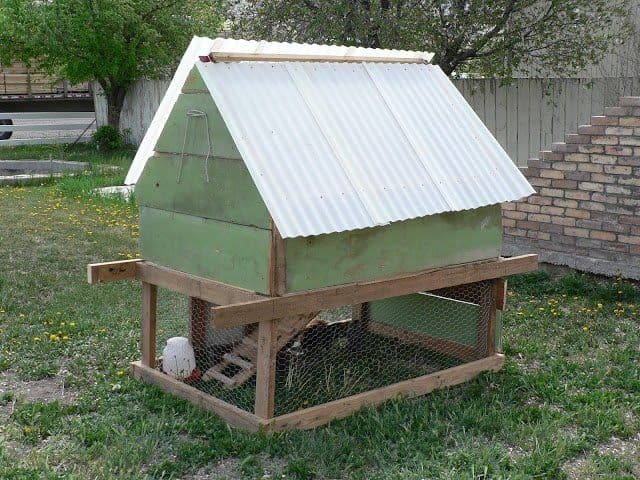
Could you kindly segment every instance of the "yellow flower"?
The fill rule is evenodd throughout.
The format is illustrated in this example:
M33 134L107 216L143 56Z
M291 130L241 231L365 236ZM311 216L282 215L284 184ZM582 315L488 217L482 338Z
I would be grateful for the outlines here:
M125 375L125 371L123 370L118 370L116 373L117 376L120 377L124 375Z
M40 342L41 340L41 338L37 336L33 338L34 342Z
M602 309L603 308L603 304L602 303L598 303L597 306L598 309Z
M25 426L23 430L24 434L28 434L27 435L31 433L32 431L31 427Z
M54 342L56 342L60 340L60 337L58 335L54 334L50 334L49 339Z
M585 326L582 327L582 330L586 332L587 331L589 330L589 327L585 325Z
M76 323L74 322L70 322L69 326L71 327L75 327L76 325Z
M71 338L67 335L64 335L62 338L62 340L67 341Z

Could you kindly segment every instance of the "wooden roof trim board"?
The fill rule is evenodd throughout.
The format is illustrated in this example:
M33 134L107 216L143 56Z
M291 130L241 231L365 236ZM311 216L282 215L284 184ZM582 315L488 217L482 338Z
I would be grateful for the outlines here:
M424 56L386 56L382 55L378 56L354 55L327 55L319 54L265 53L257 52L253 53L233 52L225 52L221 53L211 52L208 58L212 61L217 62L261 61L266 62L294 61L309 62L344 62L359 63L363 62L372 63L429 63L432 55L424 53Z

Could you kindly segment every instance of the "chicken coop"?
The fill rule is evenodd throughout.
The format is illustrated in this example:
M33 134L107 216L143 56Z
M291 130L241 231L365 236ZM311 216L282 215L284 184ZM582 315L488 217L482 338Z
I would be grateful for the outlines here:
M230 424L254 431L311 428L399 395L414 396L467 381L483 371L498 370L505 360L500 352L501 314L505 300L505 276L537 268L537 255L501 258L501 203L527 197L533 189L443 72L422 52L196 38L188 49L128 174L140 208L140 259L88 265L90 283L135 279L143 283L141 360L132 364L132 375L217 413ZM164 346L171 337L184 337L193 353L183 374L167 374L167 366L175 360Z

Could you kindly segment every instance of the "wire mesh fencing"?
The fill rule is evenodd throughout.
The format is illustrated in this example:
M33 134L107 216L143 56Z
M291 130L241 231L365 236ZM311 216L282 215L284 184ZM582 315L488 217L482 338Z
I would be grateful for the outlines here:
M489 330L490 318L495 309L495 284L490 280L434 291L405 295L357 305L312 312L276 320L277 330L273 347L277 353L275 383L275 416L280 415L436 372L488 356L493 341ZM158 367L198 389L249 412L254 412L258 347L258 324L221 329L213 328L211 304L200 299L181 297L171 292L160 290L158 298L157 350L165 353ZM185 337L193 350L187 362L166 345L170 337Z

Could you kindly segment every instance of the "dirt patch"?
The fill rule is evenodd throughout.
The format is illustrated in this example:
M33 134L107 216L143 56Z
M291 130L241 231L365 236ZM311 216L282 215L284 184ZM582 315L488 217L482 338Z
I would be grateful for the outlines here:
M265 454L258 454L247 464L244 463L248 461L237 458L228 458L220 461L214 464L203 467L192 474L181 477L181 480L236 480L249 478L274 479L283 477L282 473L286 465L286 460L273 458Z
M640 434L636 434L636 436L632 438L624 440L617 437L613 437L607 442L600 445L592 451L575 459L564 466L563 470L567 475L568 479L585 480L599 478L603 478L602 473L598 472L597 463L597 456L608 456L628 463L632 465L632 473L636 478L640 478Z
M11 394L13 399L9 401L6 400L0 403L0 418L8 418L13 412L17 398L30 402L40 401L45 402L49 402L58 401L64 404L71 404L75 399L75 392L67 388L65 384L65 377L61 375L33 381L21 381L16 373L10 371L0 373L0 395Z

